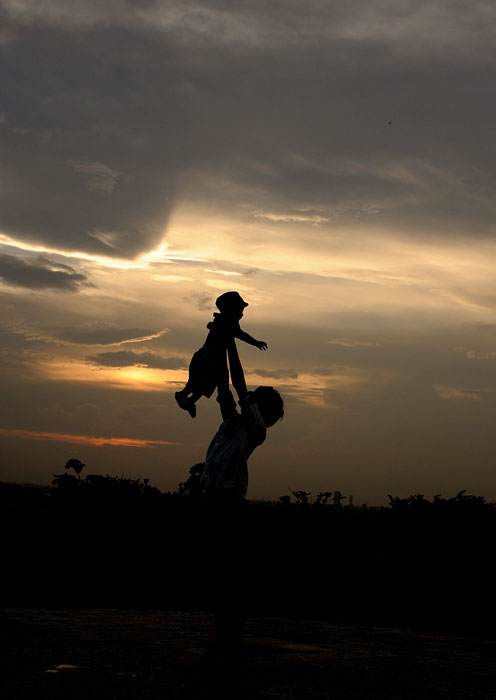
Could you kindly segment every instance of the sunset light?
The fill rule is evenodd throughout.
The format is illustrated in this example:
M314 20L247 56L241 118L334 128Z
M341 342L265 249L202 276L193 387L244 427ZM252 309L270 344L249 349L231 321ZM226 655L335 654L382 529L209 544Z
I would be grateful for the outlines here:
M116 14L107 3L70 8L57 0L46 13L33 3L6 3L1 45L4 98L0 111L2 198L0 210L0 344L5 474L46 484L72 443L86 464L103 457L102 445L148 447L139 466L124 449L118 467L124 474L142 470L163 489L174 489L193 464L201 463L221 418L216 397L198 399L194 421L176 402L174 394L186 384L191 357L204 344L220 294L236 289L248 303L239 324L246 333L268 344L266 351L237 339L237 347L249 388L271 385L283 394L286 415L251 461L250 492L254 498L278 498L289 486L340 490L368 503L383 504L387 493L452 493L466 487L496 500L496 482L490 469L496 445L493 418L496 393L496 316L493 169L493 12L487 4L405 3L312 3L309 9L296 3L221 5L167 3L123 4Z

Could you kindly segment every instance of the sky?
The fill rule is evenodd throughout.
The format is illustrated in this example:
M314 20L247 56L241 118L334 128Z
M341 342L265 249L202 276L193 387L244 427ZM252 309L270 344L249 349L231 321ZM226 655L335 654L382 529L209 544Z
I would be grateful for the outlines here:
M216 400L201 399L195 421L174 402L174 392L184 384L191 354L203 344L219 293L237 289L248 302L241 328L269 344L266 352L237 341L249 388L270 384L284 395L285 415L250 459L250 498L276 499L292 490L340 491L358 503L386 504L388 495L454 496L460 489L496 501L496 331L495 140L496 6L489 0L273 0L84 0L0 0L0 368L3 399L0 406L0 480L48 484L72 456L87 464L84 472L146 478L163 490L174 490L193 464L201 461L220 421Z

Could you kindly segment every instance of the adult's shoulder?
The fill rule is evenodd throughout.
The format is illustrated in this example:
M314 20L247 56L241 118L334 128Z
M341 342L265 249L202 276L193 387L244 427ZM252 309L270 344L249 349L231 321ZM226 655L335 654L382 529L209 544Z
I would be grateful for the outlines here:
M266 425L257 405L256 401L253 400L253 395L249 392L245 398L240 401L241 414L246 425L249 430L257 435L260 441L265 440L266 430Z

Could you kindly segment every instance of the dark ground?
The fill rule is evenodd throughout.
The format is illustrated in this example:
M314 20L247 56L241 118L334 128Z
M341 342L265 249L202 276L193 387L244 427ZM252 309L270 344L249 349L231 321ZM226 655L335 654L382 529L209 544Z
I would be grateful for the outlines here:
M255 618L248 623L245 636L245 661L241 672L222 685L217 677L208 677L196 666L211 638L212 621L209 614L151 611L90 610L1 609L1 643L0 696L5 700L44 700L113 699L126 700L130 698L172 700L218 697L292 700L307 698L342 700L388 699L409 700L496 700L496 641L364 626L337 626L321 621Z

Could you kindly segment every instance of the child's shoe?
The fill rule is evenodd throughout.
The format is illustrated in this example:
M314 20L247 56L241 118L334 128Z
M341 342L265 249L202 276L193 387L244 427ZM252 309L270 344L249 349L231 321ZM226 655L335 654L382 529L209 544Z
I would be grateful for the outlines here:
M188 411L188 412L192 418L196 417L196 406L194 402L189 398L185 396L180 392L176 392L175 397L176 401L180 407L184 410Z
M189 399L186 406L185 407L188 412L192 418L196 418L196 404L190 399Z
M179 406L184 410L186 410L186 407L187 399L182 392L175 392L175 399Z

